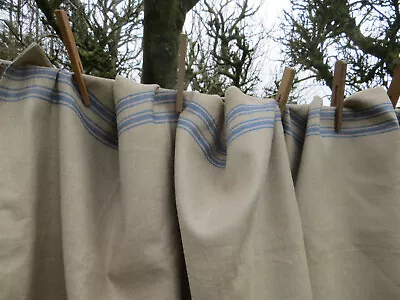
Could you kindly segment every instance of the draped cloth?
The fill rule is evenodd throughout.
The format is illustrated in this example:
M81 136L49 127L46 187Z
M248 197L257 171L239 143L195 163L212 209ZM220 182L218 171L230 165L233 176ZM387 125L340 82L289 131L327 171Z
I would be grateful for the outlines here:
M375 88L358 93L347 98L344 112L342 128L338 134L334 130L334 109L321 106L321 99L315 99L309 107L306 132L296 184L296 192L302 223L307 256L314 299L400 299L400 291L400 155L399 123L392 105L383 88Z
M317 300L344 299L364 300L400 299L400 145L398 113L393 108L383 88L369 89L346 98L342 129L338 134L334 130L334 108L324 107L320 98L315 97L310 104L288 105L282 116L275 100L250 97L233 87L228 89L224 98L185 91L184 111L178 116L175 112L176 92L153 85L143 85L122 77L110 80L84 75L92 106L84 107L70 73L53 68L39 48L33 45L5 70L0 85L0 300L19 299L123 300L128 299L231 299Z
M41 56L37 47L30 49L5 72L0 85L0 124L0 166L1 170L0 197L0 299L72 299L76 300L127 299L180 299L189 293L175 205L173 181L174 130L177 116L170 113L174 106L174 94L155 93L156 87L137 86L122 79L114 81L85 76L91 103L89 108L84 107L70 74L53 68L20 66L29 58ZM165 113L169 116L163 123L153 122L153 117Z

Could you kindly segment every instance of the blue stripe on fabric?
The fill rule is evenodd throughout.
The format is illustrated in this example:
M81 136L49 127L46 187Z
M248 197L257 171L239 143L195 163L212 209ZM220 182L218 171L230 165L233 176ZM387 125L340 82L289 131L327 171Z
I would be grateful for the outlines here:
M41 78L54 80L61 76L61 81L71 86L76 89L77 88L75 84L72 84L72 78L73 74L62 70L47 68L31 68L25 69L9 68L6 73L8 73L5 75L14 76L9 73L23 73L13 75L16 76L15 80L20 81L25 79L25 77L32 78ZM110 115L111 117L115 117L114 112L100 101L89 91L95 102L104 110L106 114Z
M176 91L157 91L157 95L164 96L171 96L176 97L177 93Z
M245 130L243 130L235 136L231 138L228 142L228 145L232 143L235 139L247 133L260 130L263 129L270 129L274 127L272 126L271 128L271 125L266 123L259 122L261 123L256 126L257 127L250 127Z
M216 122L212 115L208 112L206 108L205 108L201 105L195 102L191 101L189 101L185 109L194 114L202 120L209 130L211 134L214 134L214 128L216 128Z
M183 119L186 123L191 125L191 129L192 128L197 132L199 137L201 138L204 143L205 144L209 144L211 149L211 142L209 142L207 138L204 135L202 131L197 124L188 118L184 117L181 116L178 120ZM217 142L214 138L213 140L213 144L216 145L215 150L215 158L216 160L220 159L216 156L217 154L217 153L221 155L226 155L226 152L217 147Z
M158 91L158 94L162 95L166 94L171 95L175 95L176 97L177 92L172 90L167 90L161 91L162 90Z
M219 159L216 155L216 154L213 150L210 143L203 137L201 133L196 126L192 121L186 118L182 117L180 117L178 121L178 123L177 127L183 129L188 132L199 146L203 152L209 162L215 166L220 168L224 168L226 163L226 159Z
M65 97L58 98L61 101L65 101L71 103L75 107L80 110L79 106L76 102L74 96L66 92L59 91L55 92L51 89L40 85L33 85L17 89L6 87L0 87L0 95L8 98L1 100L7 102L14 102L19 101L19 97L24 96L28 96L31 94L35 94L44 97L47 101L53 103L57 102L52 100L52 95L57 94ZM105 131L91 120L87 115L81 112L85 117L87 119L91 122L100 130L105 134L108 133ZM5 90L8 92L2 92L1 90ZM16 99L12 100L13 96ZM28 93L28 95L25 94Z
M150 124L170 124L177 123L177 120L176 120L165 118L167 120L160 120L162 118L158 118L159 120L154 120L154 118L150 115L142 119L141 122L137 122L128 126L119 132L119 136L121 135L128 130L141 125Z
M300 137L291 130L288 130L284 129L284 134L292 137L294 140L298 145L298 146L302 146L304 143L304 136L302 137Z
M141 111L128 115L125 117L120 119L118 123L118 128L119 130L127 120L131 119L144 114L153 113L153 111L149 109L148 109Z
M87 130L92 135L98 140L107 145L117 150L117 138L109 134L87 117L87 115L82 112L72 96L70 94L63 92L53 92L53 90L48 90L42 91L37 87L28 91L28 86L22 90L27 90L27 92L20 90L14 93L12 88L0 87L0 101L7 102L17 102L22 100L36 98L48 102L55 104L59 104L69 108L73 110L77 115ZM2 91L2 90L8 90L8 89L12 91L11 93Z
M283 121L283 127L284 133L285 135L289 135L294 138L296 142L300 145L302 145L304 142L305 130L305 126L302 130L301 128L301 135L295 132L292 127L290 123L284 120Z
M286 111L284 113L289 120L288 122L285 117L284 119L283 117L282 122L285 136L286 135L288 135L292 137L298 145L298 146L302 146L304 143L305 132L307 123L307 119L297 114L292 110L284 110ZM297 133L295 130L299 131L301 133Z
M393 111L393 106L388 103L382 103L370 108L364 110L358 111L343 111L343 117L347 123L347 121L356 121L368 119L373 118L386 113ZM309 119L317 117L320 115L321 120L334 120L335 110L325 110L318 108L311 110L309 114Z
M231 119L235 117L237 113L256 113L260 111L265 111L265 108L271 108L271 104L272 104L274 109L272 110L275 111L276 109L276 104L271 102L272 103L260 104L241 104L237 105L232 109L229 111L226 117L226 123L230 123L232 121Z
M89 90L88 92L90 104L89 109L93 110L99 116L105 121L109 124L115 127L117 122L115 113L111 111L111 113L108 112L108 108L104 110L105 106L101 101L99 101ZM76 87L73 88L75 88L75 92L79 94Z
M163 99L156 99L157 101L156 100L155 105L168 104L174 104L176 103L176 99L174 98L167 98Z
M348 114L347 114L343 116L343 120L346 122L357 122L362 120L366 120L378 117L385 114L390 113L393 109L390 107L383 108L383 107L378 110L371 112L367 114L360 115L356 113ZM321 120L334 120L335 116L335 112L331 112L328 114L323 112L322 114L321 112Z
M129 95L125 97L123 105L118 106L117 110L117 114L130 107L133 107L144 103L153 101L152 97L154 97L154 104L158 105L159 104L171 103L171 104L175 103L176 99L176 93L166 92L153 93L145 92L146 93L141 93ZM185 111L199 118L206 126L208 130L215 140L219 152L226 154L226 148L218 138L217 129L216 123L212 116L204 107L197 103L190 101L186 101L186 106ZM125 117L120 121L119 129L122 130L125 121L135 117L143 112L139 112L132 114Z
M217 164L207 156L207 152L206 151L196 139L196 137L190 128L188 128L183 124L178 125L178 127L182 129L189 133L195 141L197 143L204 154L206 158L210 163L216 167L220 168L224 168L225 167L225 163L223 166L219 164Z
M245 133L251 132L256 130L270 128L270 129L274 128L275 122L277 121L273 120L269 120L264 118L254 119L251 123L244 122L240 123L238 127L236 129L232 130L228 136L228 145L234 140L238 137L243 135Z
M394 122L395 125L396 121L394 120L386 120L379 123L375 123L370 125L363 125L351 127L343 127L341 130L342 133L355 131L359 130L363 130L367 132L371 132L375 131L373 129L376 127L380 126L381 124L385 124ZM324 130L334 130L334 127L332 126L319 126ZM310 125L310 127L312 126L319 125L317 124L312 124L314 125Z
M116 105L116 111L118 112L119 109L125 105L126 105L126 102L130 103L131 102L137 100L137 98L142 99L149 97L154 97L155 91L148 91L146 92L141 92L127 95L121 98Z
M261 120L266 120L271 122L275 122L277 120L273 117L257 117L259 118L248 119L238 123L231 127L229 127L228 134L229 135L231 133L235 131L235 129L245 124L247 124L260 121Z
M175 111L171 113L165 112L167 113L154 113L151 111L146 111L146 113L137 113L137 115L131 118L124 121L124 123L119 126L119 135L130 129L144 124L151 123L157 124L176 123L178 118Z
M226 150L226 145L222 142L218 135L218 130L215 119L213 117L206 109L206 108L199 104L192 101L188 101L188 103L185 109L185 111L186 111L194 115L200 119L206 126L206 127L216 143L217 148L223 153L226 154L227 148Z
M341 135L333 134L332 135L325 133L323 134L322 135L320 131L314 131L316 132L311 132L306 136L321 136L325 138L349 138L349 137L345 135ZM397 131L396 129L390 128L383 128L378 131L374 132L373 136L374 135L377 135L390 132ZM358 135L353 135L352 138L356 138L372 135L370 134L361 134L361 133Z
M212 149L211 144L202 133L200 127L191 120L180 116L178 123L178 127L183 129L189 133L200 147L208 160L214 165L220 167L225 166L225 160L221 161ZM229 129L230 133L228 135L228 144L240 136L249 132L267 128L274 128L275 122L280 122L280 118L273 117L269 118L257 118L250 120L246 120L239 123ZM188 103L189 111L190 113L197 112L196 116L198 117L210 132L216 143L217 131L215 121L211 122L207 115L205 115L202 109L206 110L200 105L192 106ZM265 111L265 105L262 105L263 111ZM236 110L237 113L241 113L240 110ZM220 154L226 155L226 152ZM246 111L247 107L243 106Z
M155 104L167 104L171 103L175 104L176 102L176 95L174 94L161 93L157 93L155 96Z
M202 139L204 141L207 143L208 143L208 139L204 136L203 132L199 126L192 120L188 118L184 117L181 116L179 119L183 119L184 120L191 125L194 130L199 133L199 135ZM215 145L215 153L217 153L220 155L226 155L226 149L222 149L218 147L218 140L215 138L217 137L213 137L212 143ZM211 143L209 143L210 145L211 148ZM219 159L216 157L215 155L216 159Z
M287 113L288 117L295 126L296 127L303 130L305 129L307 122L307 118L305 118L299 115L293 111L290 111L290 113ZM286 112L285 113L286 115Z
M236 118L242 115L246 115L256 113L269 111L274 112L276 111L277 105L275 102L271 102L264 104L260 105L244 104L240 104L234 107L227 115L226 119L226 123L229 124Z
M118 107L119 106L124 105L125 102L134 100L136 97L149 96L154 95L152 96L159 95L160 95L164 97L167 96L175 96L176 94L176 93L168 91L146 91L142 92L138 92L133 94L129 94L121 98L118 102L116 106Z
M306 135L320 135L323 137L346 138L353 138L370 135L379 134L383 132L398 131L400 126L396 120L388 120L383 122L376 124L368 126L362 126L351 128L342 128L339 133L336 133L333 127L324 126L324 127L319 126L319 124L315 124L308 126Z
M304 117L302 116L292 109L289 109L291 108L287 106L286 108L287 108L284 113L289 115L291 118L293 114L294 116L294 118L298 121L296 122L303 123L307 122L307 118L305 115Z
M300 131L304 132L306 127L306 124L299 124L299 123L295 121L291 118L288 121L285 117L282 121L283 126L288 126L292 127L297 128L298 131Z
M149 93L150 92L146 92L144 93L140 93L128 95L125 99L123 103L119 102L116 107L116 111L117 115L121 114L123 111L129 108L135 107L142 104L148 103L152 103L156 105L167 104L171 104L175 103L176 99L175 99L174 95L168 94L158 95L153 92Z
M357 110L358 111L350 110L344 110L343 114L352 114L356 112L357 113L367 113L376 109L382 106L386 106L390 103L387 102L383 102L385 103L381 103L375 104L366 108ZM323 111L327 113L331 112L335 110L334 107L317 107L319 108L314 108L310 110L313 111L319 111L317 110Z
M142 104L151 102L154 100L154 104L171 104L175 103L176 99L176 93L168 91L156 92L158 93L150 92L144 92L128 95L121 99L117 105L117 114L119 114L126 109L132 107ZM216 123L211 114L204 107L199 104L192 101L186 101L185 110L200 118L202 122L206 125L211 135L216 139L220 149L224 152L224 147L226 148L217 137L217 128ZM131 115L130 115L126 117L124 119L131 118ZM155 99L150 99L153 97Z
M132 97L144 95L150 95L155 94L155 91L145 91L143 92L138 92L133 94L129 94L119 99L118 103L117 104L117 105L122 104L124 103L122 102L129 101L131 98Z
M77 95L81 95L80 94L76 85L72 80L72 74L60 70L44 69L38 68L30 69L26 69L20 70L13 68L9 68L4 75L5 78L16 81L23 81L27 79L46 79L51 80L65 84L71 87ZM92 110L94 112L107 123L115 127L116 125L116 117L113 111L112 111L99 100L89 91L88 92L91 105L88 109ZM14 72L14 75L11 74Z
M167 97L174 98L175 100L175 94L173 93L167 92L169 93L163 92L151 91L147 91L145 92L140 92L132 94L127 95L120 99L116 106L116 107L120 107L128 104L125 103L127 102L131 102L136 100L136 98L140 98L141 99L147 96L147 97L150 96L154 97L154 100L157 101L157 97L163 99Z
M121 103L120 102L117 104L116 109L116 114L117 116L127 109L130 108L143 104L147 103L151 103L153 98L154 98L154 94L143 94L141 95L137 95L133 96L132 94L132 98L126 99L126 100L123 104L119 105Z

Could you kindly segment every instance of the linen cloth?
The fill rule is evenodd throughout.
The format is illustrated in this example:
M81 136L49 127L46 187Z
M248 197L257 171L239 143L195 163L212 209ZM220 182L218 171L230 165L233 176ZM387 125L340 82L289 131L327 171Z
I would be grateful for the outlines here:
M21 56L6 71L0 83L0 300L39 299L70 299L74 300L111 299L185 299L188 291L174 200L173 175L173 146L176 115L171 116L172 122L158 123L153 117L160 111L168 109L168 105L156 105L155 86L143 87L141 100L133 103L132 90L139 91L133 86L125 85L123 79L115 81L84 76L90 95L91 107L84 107L70 74L53 68L24 66L35 62L43 66L50 66L48 61L38 47L34 46ZM143 117L146 122L133 123L128 120L135 114ZM169 99L169 106L173 107L173 102Z
M311 292L304 247L302 229L292 181L279 110L275 100L264 100L246 96L236 88L228 88L224 104L219 97L195 94L179 117L176 142L175 175L176 198L183 245L192 297L196 299L311 299Z
M292 111L292 127L298 126L303 129L306 123L305 137L297 136L303 142L296 184L296 192L303 227L305 244L314 300L355 299L400 299L400 155L400 147L399 124L391 102L383 88L374 88L352 95L346 99L342 127L339 133L334 132L334 123L335 109L330 107L322 107L322 100L317 96L308 107L307 119L298 111Z
M334 108L324 107L317 96L311 104L288 105L282 116L274 100L250 97L233 88L227 89L225 98L185 91L184 111L178 116L175 112L176 92L118 77L114 81L84 75L92 106L84 107L70 73L54 69L39 47L32 46L7 68L0 82L0 300L41 299L93 300L160 299L212 299L337 300L400 299L400 166L399 111L394 111L384 89L370 89L346 98L342 131L334 133Z

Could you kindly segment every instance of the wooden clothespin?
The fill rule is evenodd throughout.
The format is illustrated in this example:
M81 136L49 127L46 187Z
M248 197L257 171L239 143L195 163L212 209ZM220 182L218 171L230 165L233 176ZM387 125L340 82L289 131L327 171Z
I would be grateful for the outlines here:
M79 54L72 31L69 22L68 17L65 11L60 9L55 11L60 29L61 35L64 43L67 49L70 61L71 61L72 67L74 73L73 75L78 85L81 95L83 103L87 106L91 105L90 104L89 96L83 78L84 71L82 65Z
M185 62L187 47L187 35L183 34L180 35L179 57L179 70L178 74L177 91L176 112L180 113L183 109L183 93L184 89L185 69Z
M400 63L396 68L393 75L391 84L390 85L388 91L388 95L392 103L394 108L396 107L398 100L400 96Z
M347 62L343 60L338 60L335 65L334 75L332 89L332 95L331 106L336 106L335 119L335 132L339 132L341 128L343 115L344 97L345 85L345 81L347 69Z
M279 105L282 114L285 110L291 88L292 85L294 80L295 74L295 70L291 68L287 67L286 67L282 78L276 98L275 98Z

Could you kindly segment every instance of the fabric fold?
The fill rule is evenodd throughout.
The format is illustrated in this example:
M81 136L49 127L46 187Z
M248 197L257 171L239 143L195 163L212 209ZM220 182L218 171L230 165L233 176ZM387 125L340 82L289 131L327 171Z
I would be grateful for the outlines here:
M346 98L341 132L334 131L335 108L322 106L322 99L316 96L310 104L287 106L282 116L275 100L247 96L234 87L227 89L225 98L193 92L184 92L184 111L179 115L175 112L176 92L153 85L140 84L120 76L113 80L84 75L91 102L90 107L84 107L71 73L53 68L40 47L33 45L8 66L0 80L0 300L21 299L117 300L136 299L197 299L350 300L400 299L400 164L399 109L394 110L384 88L369 89Z
M28 47L20 54L17 57L12 63L11 65L12 67L25 66L30 66L46 67L53 68L52 64L45 54L42 49L38 44L34 43Z
M175 179L176 197L180 227L190 286L193 299L311 299L311 291L305 256L300 218L293 187L278 106L275 101L259 99L244 95L237 88L229 88L226 93L225 102L212 96L196 94L181 114L178 121L175 161ZM186 124L192 124L190 129Z
M155 85L142 85L121 77L117 77L114 88L115 93L119 140L119 163L121 195L120 217L116 222L115 240L110 245L110 257L107 276L109 280L111 293L108 299L187 299L189 295L174 196L173 175L173 160L177 114L175 110L176 92L162 89Z
M310 105L306 104L298 104L294 105L288 104L282 116L282 124L284 129L284 133L287 150L289 158L291 172L294 184L296 183L297 179L298 171L301 160L302 151L303 151L304 140L306 132L308 116Z
M300 211L314 300L345 299L398 299L400 295L400 255L400 216L398 206L400 195L400 157L396 154L400 152L399 125L391 103L384 88L374 88L352 95L345 101L342 128L338 134L334 129L335 108L323 107L321 99L315 99L310 106L306 133L296 187L296 193Z
M42 63L43 59L37 57L37 48L33 48L22 55L7 69L0 82L0 162L2 178L0 182L0 299L103 299L107 299L106 281L104 265L104 250L110 242L109 232L113 222L112 218L114 203L119 197L119 185L117 137L113 105L113 81L90 77L92 107L84 108L70 73L55 69L24 63L34 61L35 57Z

